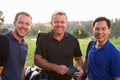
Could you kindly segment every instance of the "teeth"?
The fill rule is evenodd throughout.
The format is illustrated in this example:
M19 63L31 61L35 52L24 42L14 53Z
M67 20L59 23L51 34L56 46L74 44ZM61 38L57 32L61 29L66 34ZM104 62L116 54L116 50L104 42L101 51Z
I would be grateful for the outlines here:
M58 30L61 30L61 28L58 28Z
M26 30L22 29L21 32L24 33L25 31Z

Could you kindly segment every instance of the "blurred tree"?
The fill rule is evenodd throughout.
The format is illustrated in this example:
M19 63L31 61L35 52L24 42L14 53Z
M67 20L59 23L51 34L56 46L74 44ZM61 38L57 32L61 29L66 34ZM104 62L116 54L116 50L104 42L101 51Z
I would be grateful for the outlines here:
M4 34L8 32L10 30L6 28L0 28L0 34Z
M78 28L77 28L73 31L73 35L77 37L78 38L85 38L90 37L90 36L89 32L85 31L87 30L82 27Z

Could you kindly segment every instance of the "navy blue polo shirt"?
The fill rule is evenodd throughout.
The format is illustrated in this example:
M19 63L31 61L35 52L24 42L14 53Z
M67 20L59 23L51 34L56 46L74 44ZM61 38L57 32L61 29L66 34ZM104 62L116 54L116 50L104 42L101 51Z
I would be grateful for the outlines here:
M22 72L25 62L28 48L27 44L26 44L23 39L22 43L19 43L13 36L11 32L10 32L6 34L7 39L8 38L10 46L10 49L9 58L5 67L4 68L3 72L2 73L2 80L21 80Z
M60 65L64 65L68 66L73 65L73 57L78 57L82 56L81 50L80 49L78 40L70 34L66 32L62 40L60 41L56 40L53 36L53 32L49 32L47 36L47 40L43 39L42 37L40 38L39 39L36 47L35 54L38 54L46 57L43 57L49 61L49 62L54 63ZM57 77L57 79L54 80L58 80L59 77L60 80L69 80L69 78L64 78L64 76L56 76L59 75L59 74L52 72L50 73L52 73L54 78Z
M88 80L114 80L114 77L120 77L120 54L119 50L117 50L115 46L112 44L111 44L109 40L108 40L105 45L98 49L95 47L95 43L97 42L94 42L87 54L86 57L88 61L88 67L87 65L88 73Z

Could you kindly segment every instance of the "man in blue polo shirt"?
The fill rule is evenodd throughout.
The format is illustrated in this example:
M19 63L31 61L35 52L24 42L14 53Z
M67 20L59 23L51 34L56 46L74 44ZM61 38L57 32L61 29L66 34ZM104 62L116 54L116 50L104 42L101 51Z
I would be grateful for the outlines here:
M96 39L97 40L93 42L90 47L88 51L87 50L86 58L87 64L88 76L88 80L120 80L120 53L118 49L108 40L109 35L111 32L111 25L110 20L105 17L98 17L98 19L97 17L93 23L92 30L93 34Z
M9 56L7 63L4 68L2 74L1 73L2 80L24 80L24 76L23 78L22 74L24 71L24 67L27 54L28 47L26 42L24 41L24 37L27 35L31 28L32 23L32 19L31 15L26 12L18 12L15 17L14 22L14 30L7 33L5 35L8 39L10 47Z

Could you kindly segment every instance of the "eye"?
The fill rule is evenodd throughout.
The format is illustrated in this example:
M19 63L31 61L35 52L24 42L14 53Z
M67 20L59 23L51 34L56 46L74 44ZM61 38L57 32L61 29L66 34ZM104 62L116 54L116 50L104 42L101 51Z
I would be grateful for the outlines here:
M29 23L25 23L26 26L29 26L31 24Z
M103 27L102 30L104 31L108 29L109 28Z
M60 22L56 21L54 21L55 24L56 22L56 24Z
M64 22L66 21L61 21L62 24L66 23Z
M97 31L101 30L99 28L95 28L96 32Z
M21 21L17 22L20 24L23 24L23 22Z

